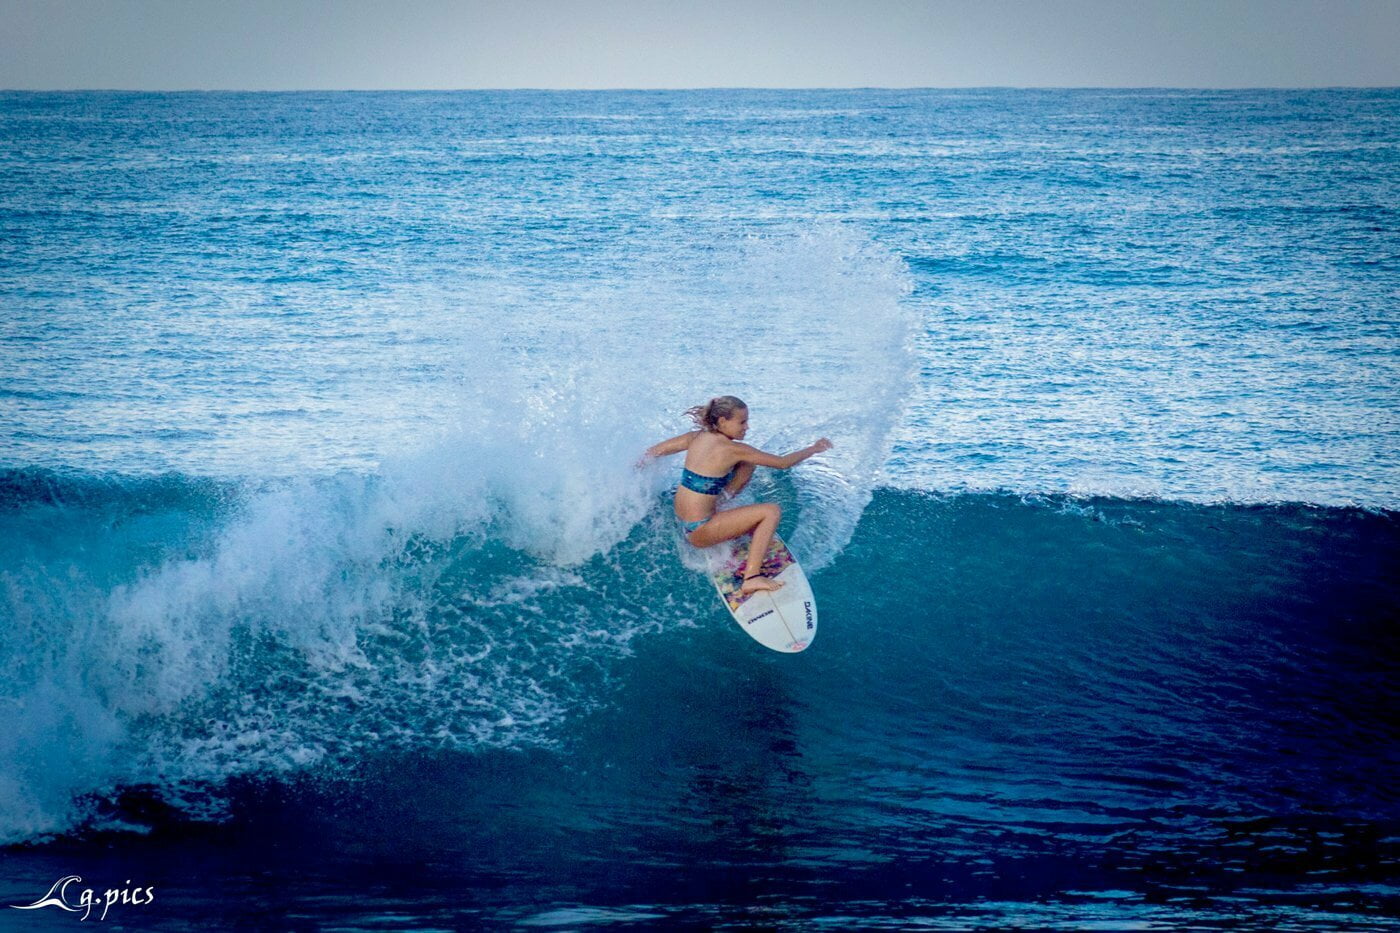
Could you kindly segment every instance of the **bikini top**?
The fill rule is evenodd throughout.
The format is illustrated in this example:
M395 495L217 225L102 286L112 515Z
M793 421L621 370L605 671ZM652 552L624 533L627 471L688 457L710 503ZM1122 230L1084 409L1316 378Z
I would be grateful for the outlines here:
M722 477L714 477L696 473L684 467L681 479L681 486L703 495L715 496L720 494L733 476L736 469L732 469Z

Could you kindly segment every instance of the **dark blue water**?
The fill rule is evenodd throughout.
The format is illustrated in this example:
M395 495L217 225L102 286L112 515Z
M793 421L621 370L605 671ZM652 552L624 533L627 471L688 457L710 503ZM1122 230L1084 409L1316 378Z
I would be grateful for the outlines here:
M1400 99L1393 90L1310 92L761 92L192 95L0 94L0 722L0 905L34 903L62 878L116 899L103 922L134 929L365 929L623 925L942 928L1392 928L1400 914L1397 790L1397 332ZM785 451L827 434L837 447L788 474L759 473L751 494L785 505L783 532L812 575L822 633L799 658L766 653L732 625L666 513L679 464L633 465L646 445L684 428L681 410L720 391L747 397L757 444ZM0 929L81 923L61 908L3 908Z
M813 579L824 618L820 643L800 660L764 653L708 607L707 583L682 569L661 524L641 527L615 549L576 568L578 587L592 595L683 606L695 622L635 635L625 651L562 649L557 617L579 618L576 597L562 590L477 611L519 638L494 689L587 693L565 722L513 747L464 747L464 736L430 727L466 716L461 690L386 691L394 716L361 708L357 675L339 673L340 695L305 696L328 686L301 661L249 644L235 651L233 696L199 698L205 713L235 718L272 690L268 721L326 746L314 764L280 776L264 766L217 782L129 783L84 800L85 817L67 835L7 850L3 886L10 903L30 903L63 874L155 885L160 906L112 908L137 927L200 928L211 922L379 929L517 923L575 927L598 922L936 926L1161 927L1381 928L1397 909L1396 687L1399 531L1392 514L1298 506L1218 506L988 494L946 497L880 490L841 556ZM6 511L81 509L102 528L143 523L153 550L171 539L170 514L220 507L217 489L168 483L105 491L32 474ZM397 642L416 654L438 645L478 654L487 635L447 604L461 598L459 574L506 574L528 557L483 554L469 541L449 541L434 558L435 632ZM242 741L250 761L287 734ZM158 728L210 728L170 713Z

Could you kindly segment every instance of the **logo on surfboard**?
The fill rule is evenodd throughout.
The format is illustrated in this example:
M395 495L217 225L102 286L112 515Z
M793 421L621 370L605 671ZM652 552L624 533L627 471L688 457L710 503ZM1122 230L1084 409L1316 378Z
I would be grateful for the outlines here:
M772 609L768 609L746 620L745 619L746 624L752 624L763 618L773 614L776 611ZM809 628L810 626L810 612L809 614Z

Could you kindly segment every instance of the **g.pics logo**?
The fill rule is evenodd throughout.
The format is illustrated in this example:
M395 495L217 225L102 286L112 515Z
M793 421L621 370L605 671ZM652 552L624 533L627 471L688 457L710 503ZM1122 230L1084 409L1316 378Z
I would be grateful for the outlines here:
M96 908L101 908L100 920L105 920L109 909L115 905L147 905L154 901L154 887L131 887L131 881L127 879L125 887L108 889L100 894L91 888L83 888L75 893L69 891L71 885L82 883L82 877L71 874L60 879L51 887L46 895L35 902L27 905L10 905L11 909L32 910L53 906L72 913L82 913L80 920L86 920Z

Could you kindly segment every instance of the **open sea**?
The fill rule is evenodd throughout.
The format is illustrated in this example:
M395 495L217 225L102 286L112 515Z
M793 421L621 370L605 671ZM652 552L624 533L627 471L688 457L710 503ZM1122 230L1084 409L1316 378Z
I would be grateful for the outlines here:
M97 926L130 930L783 929L1400 929L1400 89L1306 91L775 91L352 93L0 93L0 931ZM747 496L784 504L782 532L809 571L820 610L820 635L802 655L769 653L737 629L676 533L668 505L680 458L637 467L642 449L687 427L682 410L721 393L748 401L755 445L782 453L828 435L836 448L786 473L761 470Z

